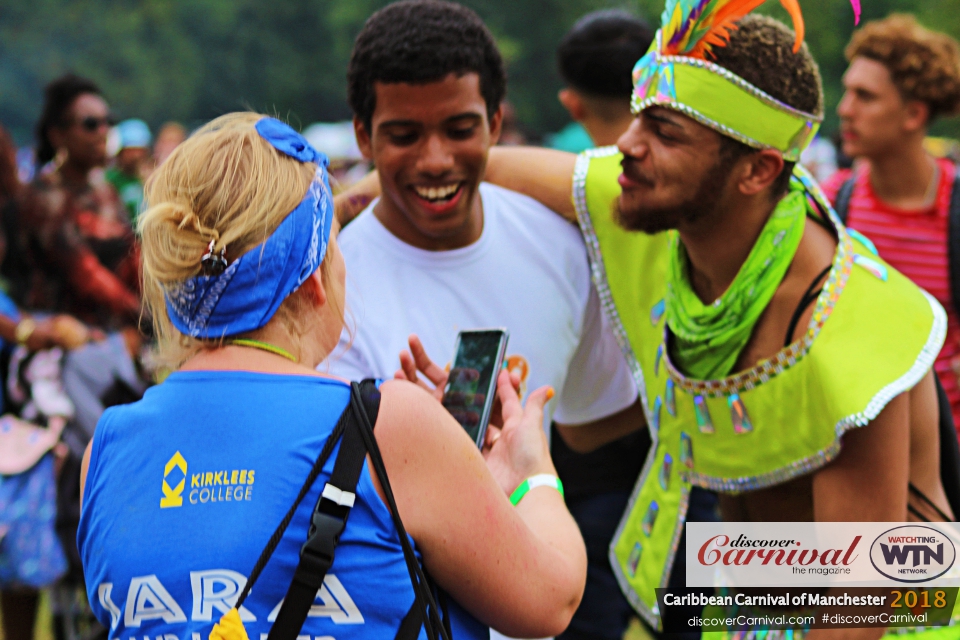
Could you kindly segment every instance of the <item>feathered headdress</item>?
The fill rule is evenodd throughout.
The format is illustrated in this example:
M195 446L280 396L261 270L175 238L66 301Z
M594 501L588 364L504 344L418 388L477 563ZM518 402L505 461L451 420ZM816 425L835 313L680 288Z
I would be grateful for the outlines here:
M762 4L766 0L668 0L661 18L661 54L666 55L679 55L705 59L712 46L725 46L729 39L729 32L737 27L734 23ZM796 35L794 52L798 52L806 32L798 0L779 0L791 17ZM859 0L851 0L855 15L855 21L859 22L860 8Z
M721 133L754 148L771 148L780 150L787 161L795 161L814 136L823 117L819 114L803 112L781 102L732 72L710 61L712 48L726 46L737 22L761 4L765 0L667 0L655 41L649 52L638 62L633 72L634 88L632 108L637 113L655 104L676 110ZM798 0L779 0L792 17L795 33L794 52L799 52L804 36L804 24ZM860 14L859 0L851 0L857 22Z

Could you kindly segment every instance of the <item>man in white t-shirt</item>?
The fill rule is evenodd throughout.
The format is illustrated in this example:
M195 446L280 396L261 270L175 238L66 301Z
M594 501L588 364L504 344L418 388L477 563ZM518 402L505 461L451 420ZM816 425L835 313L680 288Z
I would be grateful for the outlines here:
M427 0L409 0L389 5L370 17L356 40L348 72L348 91L359 148L377 167L382 195L341 232L338 240L347 268L347 331L326 365L330 372L347 378L392 377L400 366L399 354L408 348L409 334L418 334L425 350L440 368L427 366L422 356L419 365L435 383L452 360L457 332L466 329L504 327L510 332L506 363L521 378L521 392L550 384L559 396L546 407L545 429L554 419L563 438L575 443L587 431L592 446L638 429L644 424L635 386L625 359L605 319L591 279L586 250L579 230L529 197L481 182L489 149L500 133L505 80L502 61L490 33L473 11L452 3ZM407 377L416 375L416 366L408 365Z
M637 428L642 422L634 383L618 345L603 316L591 281L586 251L579 231L529 197L481 182L488 152L499 136L505 81L502 61L488 30L473 12L459 5L425 0L394 3L372 15L357 38L348 71L348 91L359 148L377 166L382 195L342 231L338 239L347 265L348 330L326 365L331 372L348 378L391 377L400 367L399 353L407 349L410 334L418 334L426 351L441 367L451 362L456 335L462 329L504 327L510 332L507 365L521 376L521 391L549 384L558 392L558 399L548 405L546 418L564 425L591 425L591 444L595 445L598 431L615 436ZM578 427L560 431L575 440Z
M435 252L408 244L390 232L377 215L378 200L340 233L338 240L347 265L347 303L354 332L344 331L340 348L329 362L331 372L347 378L392 377L399 367L398 353L407 348L408 335L416 333L428 354L442 365L451 363L456 335L462 329L505 327L510 333L506 359L508 367L521 375L521 391L549 384L558 392L558 399L545 407L545 427L553 417L560 424L577 425L596 421L633 405L637 394L622 354L605 321L591 281L585 248L579 231L551 211L523 195L482 182L478 194L484 210L481 236L467 246Z

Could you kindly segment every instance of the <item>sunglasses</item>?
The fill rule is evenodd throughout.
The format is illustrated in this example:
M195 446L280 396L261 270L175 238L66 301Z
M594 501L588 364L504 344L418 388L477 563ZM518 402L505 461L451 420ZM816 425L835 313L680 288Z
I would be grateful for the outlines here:
M113 114L102 117L88 116L78 120L76 122L84 131L92 133L97 131L102 127L110 127L116 125L116 120Z

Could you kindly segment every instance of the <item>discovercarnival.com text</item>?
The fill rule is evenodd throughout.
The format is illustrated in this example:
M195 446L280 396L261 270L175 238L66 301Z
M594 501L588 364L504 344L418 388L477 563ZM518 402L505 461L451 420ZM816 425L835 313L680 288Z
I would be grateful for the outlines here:
M705 627L729 629L745 627L759 628L766 627L780 628L789 627L812 627L817 621L817 616L750 616L742 615L737 617L715 618L703 618L696 616L688 620L688 626L693 627ZM859 625L883 625L898 624L921 625L927 622L927 614L914 615L910 613L896 614L883 613L875 615L852 615L830 614L824 613L820 622L823 625L838 625L855 627Z

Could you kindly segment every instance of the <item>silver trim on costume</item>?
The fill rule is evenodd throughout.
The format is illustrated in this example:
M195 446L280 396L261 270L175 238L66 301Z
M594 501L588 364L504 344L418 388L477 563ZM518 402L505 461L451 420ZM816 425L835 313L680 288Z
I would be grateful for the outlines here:
M807 120L811 120L818 123L823 121L823 115L814 114L797 109L779 100L725 68L707 60L703 59L672 55L668 56L661 56L657 54L658 61L702 68L724 78L769 105L788 114Z
M720 65L703 59L674 55L661 55L661 30L657 30L653 56L658 69L650 73L662 73L662 65L674 65L678 64L700 68L720 76L769 106L791 116L799 118L806 122L806 133L798 132L790 142L790 148L783 150L768 144L762 143L730 127L707 117L694 108L675 99L665 101L654 95L641 99L637 92L637 83L634 83L634 90L631 97L631 112L636 115L651 106L662 106L679 112L693 119L703 125L711 128L752 148L781 150L785 160L794 162L798 161L802 151L812 138L811 128L815 129L823 120L823 114L813 114L795 108L779 100ZM676 98L676 87L673 86L673 97ZM799 145L805 138L807 144Z
M577 157L573 179L573 201L590 260L591 274L599 296L603 310L611 324L615 337L628 364L637 386L648 427L651 432L652 445L637 482L627 504L625 515L631 512L639 496L640 490L656 461L658 434L653 428L652 414L648 402L643 372L630 344L607 283L606 273L599 244L586 203L585 186L590 159L615 155L620 152L615 146L587 150ZM648 608L631 587L623 574L611 542L609 556L614 574L622 591L636 611L655 628L659 628L660 624L658 607ZM667 559L667 569L661 578L661 587L666 587L682 530L676 527ZM688 504L689 488L682 484L679 508L680 521L684 521ZM613 539L618 539L626 523L626 516L619 523Z
M879 390L863 411L843 418L835 426L835 440L829 445L811 456L796 461L787 466L762 475L731 479L718 478L694 472L686 473L688 480L694 485L726 493L739 493L773 486L820 469L834 459L841 449L841 437L852 429L865 426L879 415L882 410L892 399L915 386L931 368L944 341L947 324L946 314L941 305L929 294L921 289L931 308L934 318L928 339L912 367L899 378Z
M690 484L724 492L738 492L774 485L811 472L830 462L841 449L840 438L852 428L863 426L875 418L890 400L917 384L931 367L944 340L946 331L946 313L933 297L923 292L932 309L934 319L929 336L915 362L906 373L880 390L862 412L842 418L835 427L836 439L831 445L809 457L760 476L731 479L721 479L694 473L681 474ZM634 353L612 298L607 279L598 238L594 229L586 202L586 183L590 162L594 158L616 155L617 147L605 147L586 151L577 157L573 178L573 201L590 260L592 277L604 310L636 382L648 426L653 424L648 401L643 371ZM608 554L614 574L622 591L639 614L656 629L660 627L658 607L648 608L631 587L619 564L614 545L621 535L656 459L659 434L651 428L651 448L610 545ZM831 205L808 172L798 165L797 176L826 211L840 238L832 272L842 269L843 246L850 247L850 239ZM689 488L683 485L677 523L661 579L661 587L667 586L689 501ZM829 288L825 282L820 296L825 295ZM811 317L811 329L816 322ZM812 338L806 349L812 345Z

